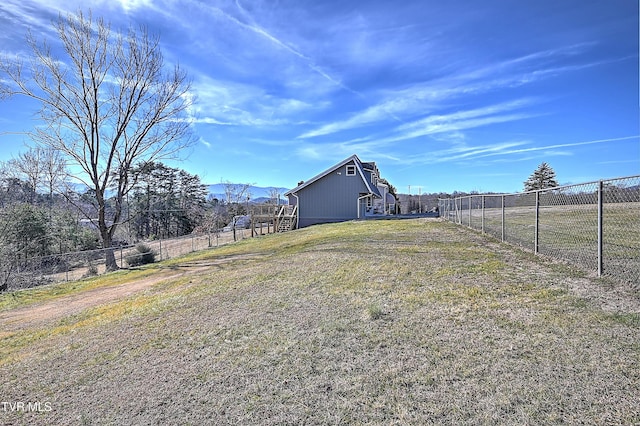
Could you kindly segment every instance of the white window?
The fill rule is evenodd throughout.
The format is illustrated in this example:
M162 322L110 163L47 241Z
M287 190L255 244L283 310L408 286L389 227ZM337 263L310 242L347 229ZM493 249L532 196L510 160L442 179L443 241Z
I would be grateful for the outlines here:
M356 166L354 165L347 165L346 168L346 175L349 176L355 176L356 174Z

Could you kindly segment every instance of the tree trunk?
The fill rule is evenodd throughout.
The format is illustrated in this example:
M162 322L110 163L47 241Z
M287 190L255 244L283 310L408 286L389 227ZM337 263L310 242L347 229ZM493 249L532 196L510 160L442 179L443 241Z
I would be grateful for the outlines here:
M115 271L119 269L116 261L114 249L111 245L112 241L112 234L111 230L107 227L104 218L104 214L101 214L99 218L99 223L100 231L102 239L103 248L105 252L105 263L106 271L109 272Z
M114 249L110 247L105 250L105 261L106 271L108 272L112 272L118 270L119 268L116 261Z
M119 268L116 261L115 254L113 247L111 247L111 233L107 231L102 233L103 246L105 253L105 266L107 272L112 272L118 270Z
M2 275L0 275L1 279L0 288L0 293L8 290L8 286L15 264L15 259L8 257L4 259L6 263L7 261L7 266Z

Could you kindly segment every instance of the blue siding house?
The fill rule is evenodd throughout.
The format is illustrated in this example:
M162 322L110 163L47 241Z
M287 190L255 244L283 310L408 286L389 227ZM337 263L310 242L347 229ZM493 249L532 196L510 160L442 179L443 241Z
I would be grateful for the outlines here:
M381 181L378 169L374 162L362 162L355 154L310 179L302 182L296 187L284 194L289 199L289 204L297 208L297 222L296 227L300 228L316 224L346 221L376 215L388 214L391 205L390 201L395 202L395 197L388 193L388 185Z

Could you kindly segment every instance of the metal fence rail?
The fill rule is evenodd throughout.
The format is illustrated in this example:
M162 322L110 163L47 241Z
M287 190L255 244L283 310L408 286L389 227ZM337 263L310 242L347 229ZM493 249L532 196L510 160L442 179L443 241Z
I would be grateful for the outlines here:
M605 275L636 286L640 285L640 176L627 177L558 187L535 191L512 194L480 194L439 200L439 210L442 217L457 224L464 225L534 252L569 261L601 276Z
M0 285L6 283L8 290L12 290L35 287L41 285L59 282L78 280L86 277L103 274L105 270L106 249L67 253L24 259L0 258ZM162 260L177 257L188 253L207 249L232 242L238 239L250 238L251 234L251 229L237 229L235 234L231 231L210 234L190 235L171 239L147 241L143 243L153 251L156 260ZM134 245L125 247L115 247L111 249L114 253L119 268L128 268L127 258L137 253Z

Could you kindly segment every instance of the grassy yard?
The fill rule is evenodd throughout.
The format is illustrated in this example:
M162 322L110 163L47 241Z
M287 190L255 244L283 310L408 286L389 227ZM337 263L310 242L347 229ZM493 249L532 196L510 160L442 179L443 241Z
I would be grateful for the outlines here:
M13 327L0 331L0 424L177 424L474 424L640 424L640 301L637 292L604 280L596 280L575 269L547 261L444 221L422 220L354 222L320 226L247 240L154 265L137 271L124 271L82 282L69 283L0 296L0 315L8 316L83 295L100 288L162 276L169 277L134 293L42 322ZM32 409L13 409L19 401Z
M539 238L538 245L539 253L559 259L565 259L596 273L598 269L598 213L596 204L541 206L539 210ZM632 202L626 203L605 203L603 207L603 253L604 273L618 281L636 284L640 282L640 229L639 223L640 213L640 204ZM505 208L505 240L531 251L535 250L535 234L536 212L534 206L516 206ZM498 208L484 209L484 231L498 239L502 239L502 209ZM469 209L459 212L460 223L478 230L483 230L483 210L475 207L469 215Z

